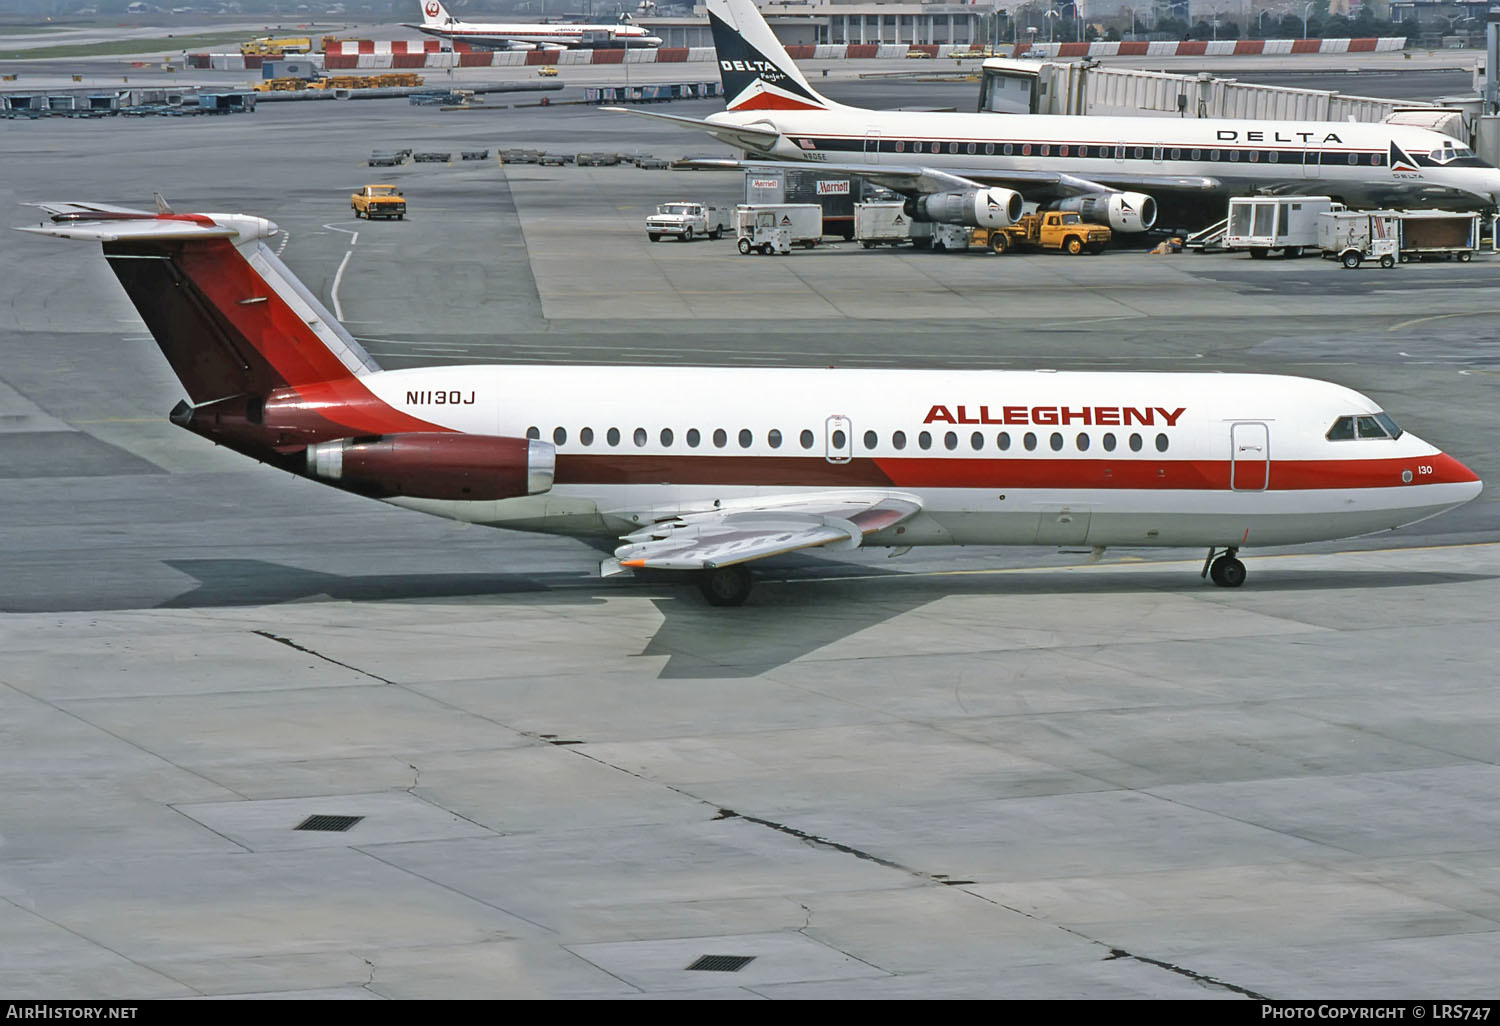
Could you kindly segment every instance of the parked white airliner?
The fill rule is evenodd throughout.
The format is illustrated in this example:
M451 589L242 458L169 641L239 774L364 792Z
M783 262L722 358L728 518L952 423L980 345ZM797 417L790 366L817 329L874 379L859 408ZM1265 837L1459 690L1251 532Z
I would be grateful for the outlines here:
M713 604L738 605L750 591L749 561L796 550L943 545L1199 546L1210 550L1205 569L1217 585L1235 587L1245 580L1239 549L1339 538L1400 527L1451 509L1478 496L1482 483L1461 462L1400 428L1373 400L1339 385L1296 377L1217 374L458 365L384 372L266 245L276 225L246 215L152 213L90 203L43 204L51 220L26 232L96 241L189 395L170 414L179 426L287 471L411 509L484 525L577 536L614 549L602 572L641 568L694 572Z
M750 0L706 0L728 108L703 120L636 110L625 112L694 127L746 152L748 160L717 162L752 168L772 162L818 162L834 172L862 177L908 197L908 213L921 220L1001 228L1018 217L1024 198L1049 209L1076 210L1121 232L1139 232L1157 223L1195 227L1223 217L1228 196L1261 192L1330 195L1354 207L1494 208L1500 199L1500 172L1456 139L1421 128L1375 123L882 111L845 106L822 97L803 76Z
M423 23L405 25L429 35L494 49L607 49L660 47L662 40L643 29L624 22L616 24L540 23L480 23L462 22L452 16L439 0L420 0Z

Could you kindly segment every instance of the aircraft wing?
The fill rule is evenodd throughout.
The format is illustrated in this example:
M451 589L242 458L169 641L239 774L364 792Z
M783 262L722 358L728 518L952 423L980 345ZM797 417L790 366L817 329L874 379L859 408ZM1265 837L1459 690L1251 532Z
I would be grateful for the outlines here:
M767 150L781 137L780 133L772 129L767 129L726 125L688 117L616 107L602 107L604 111L631 114L663 121L703 131L723 142L741 149L758 150ZM694 162L696 166L751 167L753 162L726 161L721 164L717 162Z
M1220 181L1213 177L1124 174L1085 178L1060 172L1015 170L995 171L849 163L737 160L704 158L688 162L693 168L768 169L812 168L862 178L894 192L910 195L957 191L990 186L1012 187L1032 194L1042 192L1058 196L1082 195L1128 189L1149 191L1208 192L1222 187ZM704 122L703 127L717 127Z
M623 543L600 568L605 577L630 567L669 570L712 569L820 546L842 549L858 548L869 534L901 523L920 512L921 504L915 496L897 492L845 492L804 494L729 501L718 508L673 516L621 538Z

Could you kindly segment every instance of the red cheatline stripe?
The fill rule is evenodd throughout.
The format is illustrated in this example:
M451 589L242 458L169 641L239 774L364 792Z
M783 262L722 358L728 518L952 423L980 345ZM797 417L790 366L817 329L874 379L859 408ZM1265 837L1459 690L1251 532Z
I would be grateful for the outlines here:
M1153 459L1140 454L1111 459L932 457L857 458L838 465L817 456L744 456L602 453L597 455L568 453L557 456L557 484L705 484L792 487L975 488L981 489L1038 488L1162 490L1227 490L1230 485L1230 461ZM1404 487L1402 472L1411 471L1413 484L1445 484L1477 481L1475 475L1451 456L1438 454L1421 458L1278 461L1272 464L1269 487L1272 491ZM1242 462L1235 474L1240 485L1261 476L1260 468Z

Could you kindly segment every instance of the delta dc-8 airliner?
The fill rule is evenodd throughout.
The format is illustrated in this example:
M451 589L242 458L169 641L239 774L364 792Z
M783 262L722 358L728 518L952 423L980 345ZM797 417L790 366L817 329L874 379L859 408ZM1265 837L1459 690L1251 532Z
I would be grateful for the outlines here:
M1158 225L1195 228L1223 217L1228 197L1258 192L1331 196L1353 207L1494 209L1500 196L1500 170L1486 163L1460 140L1422 128L1380 123L896 111L869 110L835 103L817 92L787 54L751 0L706 0L728 109L701 120L640 110L609 109L694 128L745 151L747 160L695 161L700 166L758 167L816 163L832 174L861 177L906 197L908 214L919 220L994 228L1013 223L1028 200L1045 209L1072 210L1121 232L1140 232Z
M1480 494L1481 482L1461 462L1411 434L1369 398L1339 385L1297 377L1242 374L556 366L451 366L383 371L266 244L278 228L259 216L175 213L159 198L156 213L87 203L40 204L51 219L25 232L96 241L186 391L169 418L194 433L288 472L396 505L459 521L578 537L610 551L603 575L645 568L694 574L709 603L736 606L749 595L754 560L799 550L930 545L1191 546L1208 549L1204 575L1225 588L1243 584L1242 548L1342 538L1396 528L1450 510Z

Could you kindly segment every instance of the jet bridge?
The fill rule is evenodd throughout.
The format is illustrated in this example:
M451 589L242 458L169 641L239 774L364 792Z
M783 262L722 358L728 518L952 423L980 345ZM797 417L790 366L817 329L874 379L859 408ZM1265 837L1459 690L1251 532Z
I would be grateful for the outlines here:
M1401 111L1437 109L1439 105L1346 95L1330 90L1314 90L1245 83L1204 73L1191 75L1101 66L1088 62L1043 62L994 57L983 62L979 111L1075 115L1104 115L1330 121L1385 122ZM1458 137L1467 140L1471 133L1466 129Z

